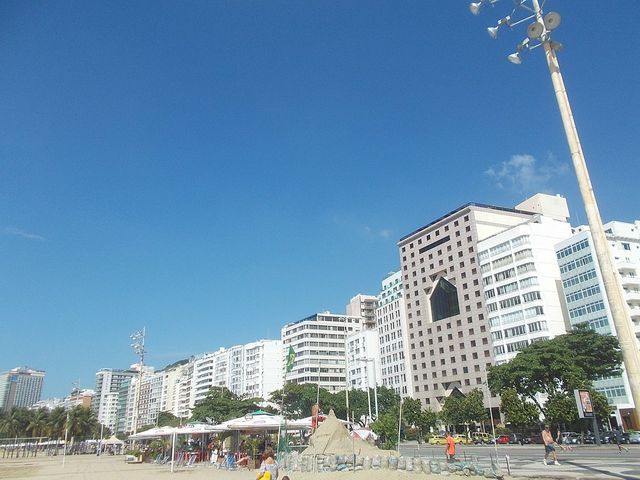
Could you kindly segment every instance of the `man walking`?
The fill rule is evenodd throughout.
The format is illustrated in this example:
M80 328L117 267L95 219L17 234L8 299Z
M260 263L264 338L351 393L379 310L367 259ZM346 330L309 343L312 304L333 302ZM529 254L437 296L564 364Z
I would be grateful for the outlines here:
M557 456L555 451L554 442L555 444L552 434L551 434L549 425L545 425L542 434L542 439L545 446L545 453L543 461L544 464L547 465L547 460L550 454L553 460L555 465L560 465L557 460Z
M445 452L447 459L448 462L454 462L455 460L454 455L455 457L455 442L449 431L448 430L445 434L447 445L445 449Z

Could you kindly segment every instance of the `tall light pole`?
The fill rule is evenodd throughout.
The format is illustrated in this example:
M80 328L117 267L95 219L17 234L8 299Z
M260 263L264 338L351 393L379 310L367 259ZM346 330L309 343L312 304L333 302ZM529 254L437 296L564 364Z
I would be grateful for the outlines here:
M377 379L375 358L363 358L358 360L362 362L367 362L367 384L368 390L370 389L369 374L369 370L368 363L371 362L373 367L373 373L374 393L375 415L375 419L377 420L379 416L378 406L377 387Z
M138 423L139 419L141 388L142 386L143 371L145 350L145 343L146 327L142 327L144 328L130 336L130 337L133 342L131 346L139 357L139 371L138 382L134 397L134 410L132 422L132 428L133 434L137 434Z
M514 1L515 6L511 14L499 21L496 27L489 27L488 32L492 38L496 38L499 28L504 26L513 27L527 20L534 20L527 28L527 37L517 47L517 51L506 58L515 65L522 62L521 53L542 46L544 50L571 155L592 237L595 254L599 264L614 326L616 330L622 353L625 368L629 381L630 391L635 407L632 411L631 418L636 428L640 428L640 353L618 280L599 212L573 116L561 73L556 52L562 46L551 40L551 33L560 23L560 15L554 12L550 12L544 16L538 0L531 0L532 7L528 6L526 0ZM477 15L484 4L494 4L498 0L482 0L469 4L470 12ZM527 12L526 18L513 22L512 17L519 9Z

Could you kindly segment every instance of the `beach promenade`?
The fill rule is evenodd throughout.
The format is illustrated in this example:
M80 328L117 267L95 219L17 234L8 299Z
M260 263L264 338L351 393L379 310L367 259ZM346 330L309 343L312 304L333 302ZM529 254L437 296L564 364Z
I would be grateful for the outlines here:
M192 468L178 468L172 473L169 465L139 464L129 464L124 461L124 456L71 455L66 457L65 466L62 466L62 457L40 456L34 458L4 459L0 461L0 479L47 480L112 480L116 479L137 480L153 479L226 480L255 480L256 470L238 470L234 471L220 470L203 465L198 465ZM333 480L342 476L345 480L409 480L413 479L432 480L447 478L446 476L383 470L369 471L322 473L289 473L290 480ZM583 480L587 479L638 478L618 473L611 476L595 472L587 472L567 466L557 470L545 469L528 464L528 468L522 465L518 474L504 478L521 479L526 478L530 480L538 478L551 479ZM281 471L280 479L287 473Z

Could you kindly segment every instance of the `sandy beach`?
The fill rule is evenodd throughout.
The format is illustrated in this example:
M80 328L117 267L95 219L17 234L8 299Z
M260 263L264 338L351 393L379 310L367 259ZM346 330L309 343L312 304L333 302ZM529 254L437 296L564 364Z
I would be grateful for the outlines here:
M220 470L204 465L198 465L192 468L178 468L172 473L169 465L139 464L126 464L123 456L72 455L66 457L64 468L61 456L51 457L43 456L15 459L0 459L0 479L49 480L102 480L125 479L137 480L156 478L202 480L255 480L256 470L238 470L232 471ZM440 475L383 470L369 471L321 473L280 472L280 478L286 474L293 480L313 480L334 479L338 476L348 479L361 480L409 480L413 478L428 479L443 479Z

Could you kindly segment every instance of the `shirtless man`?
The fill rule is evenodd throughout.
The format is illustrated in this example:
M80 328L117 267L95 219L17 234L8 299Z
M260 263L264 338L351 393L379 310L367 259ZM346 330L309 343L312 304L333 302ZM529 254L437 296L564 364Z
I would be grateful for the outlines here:
M557 460L557 456L555 451L554 442L555 444L552 434L551 434L549 425L545 425L544 429L542 432L542 439L545 446L545 453L543 461L544 464L547 465L547 460L550 453L555 465L560 465Z

